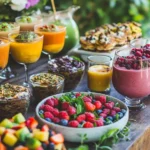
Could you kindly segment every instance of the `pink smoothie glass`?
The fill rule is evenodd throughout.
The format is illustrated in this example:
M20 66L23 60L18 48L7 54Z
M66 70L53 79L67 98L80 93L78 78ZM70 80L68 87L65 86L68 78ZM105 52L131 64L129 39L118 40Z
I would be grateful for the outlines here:
M129 46L116 52L113 65L113 72L112 81L115 88L119 93L125 96L125 101L126 105L132 108L145 108L145 106L142 101L142 99L150 94L150 41L149 41L145 39L139 39L134 41L129 45Z

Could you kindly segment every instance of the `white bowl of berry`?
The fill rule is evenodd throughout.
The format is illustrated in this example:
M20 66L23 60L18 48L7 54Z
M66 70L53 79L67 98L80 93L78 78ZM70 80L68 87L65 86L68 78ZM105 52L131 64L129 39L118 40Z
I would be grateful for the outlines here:
M129 115L129 110L128 108L123 102L116 98L98 93L80 92L68 92L70 93L65 93L59 94L52 96L46 98L39 103L36 108L36 117L41 125L46 124L50 126L50 128L58 132L61 132L64 136L65 140L71 142L80 142L81 140L82 135L86 134L88 139L87 138L87 142L97 141L100 137L110 130L112 129L116 129L121 130L125 127L128 121Z

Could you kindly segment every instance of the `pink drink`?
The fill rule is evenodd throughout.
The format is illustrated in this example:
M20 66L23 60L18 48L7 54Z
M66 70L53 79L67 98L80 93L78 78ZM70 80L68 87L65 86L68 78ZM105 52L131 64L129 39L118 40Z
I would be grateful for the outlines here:
M130 69L126 69L125 67L121 67L118 65L114 65L113 70L113 79L112 77L113 84L116 90L123 95L132 98L138 98L146 96L150 94L150 67L146 68L141 68L140 70Z

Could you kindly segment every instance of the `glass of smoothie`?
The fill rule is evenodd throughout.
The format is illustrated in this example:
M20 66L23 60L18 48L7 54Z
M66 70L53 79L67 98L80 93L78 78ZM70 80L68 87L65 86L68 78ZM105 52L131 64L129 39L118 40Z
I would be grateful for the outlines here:
M41 55L43 43L43 35L37 34L33 32L29 31L23 31L19 33L10 33L9 35L9 39L11 43L10 46L11 54L14 60L23 65L24 65L26 78L25 77L25 82L22 84L27 87L29 86L28 79L28 65L34 63L38 61Z
M0 72L5 68L8 62L9 54L10 44L8 40L6 39L0 38Z
M41 24L39 25L35 25L34 31L37 33L39 33L43 35L44 35L43 52L49 56L49 60L51 60L51 56L49 55L53 54L57 54L58 53L63 49L65 41L66 29L67 28L63 26L59 26L52 24Z
M23 31L34 31L34 26L43 22L43 19L38 16L37 17L31 16L21 16L16 18L15 17L16 22L20 25L20 30Z
M113 74L112 81L115 88L119 93L125 96L125 103L131 108L144 108L145 106L142 101L142 99L150 94L150 46L150 41L148 45L148 40L138 39L140 40L136 40L132 46L131 45L127 47L116 52L113 65Z
M8 38L8 34L12 32L18 32L18 34L20 30L20 26L16 23L10 22L1 22L0 25L0 38L5 38L3 37ZM0 73L0 78L3 79L9 79L15 77L15 74L12 70L9 65L9 61L8 64L6 68Z
M112 76L112 65L111 67L112 58L108 56L104 55L100 55L102 56L89 56L88 59L88 87L90 91L95 92L99 92L108 93L110 90L110 84Z

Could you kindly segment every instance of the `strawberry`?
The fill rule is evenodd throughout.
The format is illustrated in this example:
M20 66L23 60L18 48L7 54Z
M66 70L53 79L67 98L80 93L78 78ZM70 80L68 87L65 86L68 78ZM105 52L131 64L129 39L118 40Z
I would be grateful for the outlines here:
M60 119L64 119L69 120L70 117L69 116L67 112L65 111L60 111L59 116Z
M102 103L99 101L95 101L94 104L96 108L96 110L103 108L102 107Z
M86 102L84 103L85 105L86 111L92 111L92 113L95 109L96 108L95 105L90 102Z
M104 118L108 117L107 116L107 114L103 113L101 113L100 116Z
M55 144L59 144L64 142L64 138L62 134L58 133L59 134L56 134L50 137L50 141L54 143Z
M55 123L59 123L60 121L61 120L57 117L55 117L51 120Z
M113 108L114 104L114 102L107 102L109 103L105 103L105 107L111 109Z
M59 102L60 101L56 98L52 98L50 99L54 102L54 106L58 106Z
M25 121L26 126L31 129L33 129L37 127L38 126L38 122L34 119L36 118L31 117L29 118Z
M76 108L72 106L69 106L67 110L68 114L71 115L72 115L76 114Z
M39 110L44 110L45 105L44 104L40 106Z
M118 107L114 107L113 110L117 111L115 112L120 112L122 110Z
M80 123L76 120L73 120L71 121L67 124L71 127L73 127L77 128L79 124Z
M110 114L110 109L104 108L102 113L106 114Z
M54 107L54 101L50 99L47 99L45 103L45 105L48 105Z
M46 124L41 127L41 131L43 131L48 132L49 130L48 124L47 126Z
M96 96L95 99L99 101L103 104L106 103L106 96L102 95L100 96Z
M94 127L93 123L89 122L85 122L83 126L85 128L90 128Z
M82 123L80 122L85 121L86 117L86 115L84 114L79 115L77 118L76 118L79 123Z
M44 118L48 118L53 119L54 117L52 113L50 112L44 112Z
M54 108L52 112L52 114L56 117L60 116L59 115L59 110L56 108Z
M86 121L93 122L94 122L95 118L95 115L93 113L89 112L85 112L86 120Z
M67 110L69 106L70 106L68 102L62 102L61 106L62 110Z
M99 119L95 121L97 127L105 125L104 124L104 122L102 118L99 118Z
M111 110L110 116L115 116L116 115L116 111L115 110Z
M75 96L77 97L81 96L81 93L76 93Z
M54 108L48 105L45 105L43 110L46 112L52 112Z
M84 102L92 102L92 99L86 96L85 96L82 98Z

